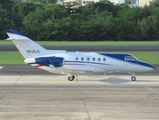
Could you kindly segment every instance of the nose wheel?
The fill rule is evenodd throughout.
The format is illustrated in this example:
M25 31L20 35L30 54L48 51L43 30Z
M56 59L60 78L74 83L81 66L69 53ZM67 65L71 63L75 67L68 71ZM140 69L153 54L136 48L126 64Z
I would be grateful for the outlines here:
M136 81L136 77L134 76L132 77L131 78L132 81Z
M72 76L68 76L68 80L71 81L72 81L76 78L75 77L73 74Z

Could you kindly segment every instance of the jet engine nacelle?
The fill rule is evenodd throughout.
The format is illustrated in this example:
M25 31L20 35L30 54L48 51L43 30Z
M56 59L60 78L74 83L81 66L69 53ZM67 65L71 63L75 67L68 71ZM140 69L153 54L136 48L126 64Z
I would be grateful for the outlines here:
M55 67L62 67L64 64L64 58L60 57L41 57L39 58L35 58L35 60L36 64L40 64L48 66L51 64L52 65Z
M46 66L53 65L55 67L62 67L64 64L64 58L60 57L40 57L38 58L34 58L26 59L25 62L29 64L38 64Z

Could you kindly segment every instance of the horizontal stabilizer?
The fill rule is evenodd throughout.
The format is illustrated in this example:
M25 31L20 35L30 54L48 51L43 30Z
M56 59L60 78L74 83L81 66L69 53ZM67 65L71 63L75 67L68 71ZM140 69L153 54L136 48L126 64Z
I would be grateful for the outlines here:
M8 29L10 30L6 29L8 30L5 30L7 34L9 37L7 40L29 40L31 39L27 37L18 31L16 30Z
M9 29L4 30L8 33L13 34L15 34L19 35L24 36L23 34L16 30L10 29Z

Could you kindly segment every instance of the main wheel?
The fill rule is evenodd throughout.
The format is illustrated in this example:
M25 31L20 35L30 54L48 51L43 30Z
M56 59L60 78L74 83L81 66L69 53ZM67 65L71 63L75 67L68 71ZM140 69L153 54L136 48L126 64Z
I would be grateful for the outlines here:
M132 81L136 81L136 77L134 76L132 76L131 79Z
M69 81L73 81L75 77L74 74L73 76L69 76L68 79Z

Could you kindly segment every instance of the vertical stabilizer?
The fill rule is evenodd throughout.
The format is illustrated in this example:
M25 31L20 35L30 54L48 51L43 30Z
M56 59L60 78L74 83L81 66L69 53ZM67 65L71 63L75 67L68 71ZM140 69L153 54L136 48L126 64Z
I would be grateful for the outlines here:
M12 30L12 29L10 30L6 30L6 32L9 37L7 40L12 40L15 45L20 52L23 56L26 59L39 56L45 55L47 54L47 50L38 44L33 41L29 38L23 35L23 34L16 30Z

